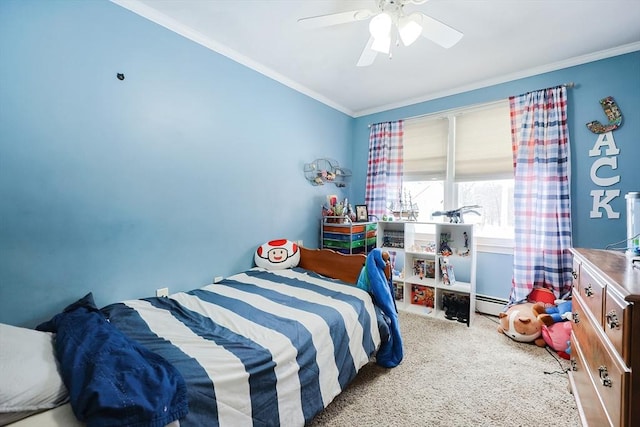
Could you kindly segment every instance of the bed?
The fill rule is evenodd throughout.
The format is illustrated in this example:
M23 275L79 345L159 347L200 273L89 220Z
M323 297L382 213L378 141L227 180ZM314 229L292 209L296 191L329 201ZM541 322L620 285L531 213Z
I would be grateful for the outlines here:
M118 302L99 309L85 309L86 300L78 300L83 310L99 319L108 318L102 326L113 329L144 355L159 356L151 365L152 375L156 375L161 362L166 362L161 380L174 386L175 393L163 402L154 392L154 403L174 416L154 419L155 425L169 425L175 418L183 426L304 425L327 406L355 377L360 368L374 359L379 347L389 338L389 322L372 300L370 294L355 286L367 258L363 255L346 255L324 249L318 250L299 248L300 258L296 267L279 270L256 268L228 277L221 282L186 292L174 293L168 298L149 298ZM14 422L13 427L85 425L76 419L68 403L61 405ZM69 363L62 357L58 362L62 376L73 376L76 382L86 379L77 366L86 364L78 361L78 346L76 342L68 350L56 348L58 354L69 354L74 361ZM71 397L93 410L97 398L71 392ZM84 337L95 333L86 329L77 333ZM62 341L61 332L57 331L57 341ZM76 319L66 320L74 324L81 323ZM111 419L122 419L110 412Z

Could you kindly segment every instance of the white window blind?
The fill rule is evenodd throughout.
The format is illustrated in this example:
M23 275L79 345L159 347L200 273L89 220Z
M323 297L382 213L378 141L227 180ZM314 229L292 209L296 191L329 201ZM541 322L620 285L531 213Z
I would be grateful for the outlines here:
M444 179L446 175L448 134L448 118L441 117L423 117L406 120L404 124L403 149L404 157L404 179L408 181L440 179Z
M494 179L498 177L513 178L513 161L511 135L510 113L508 99L504 101L489 105L484 108L471 110L456 116L455 137L455 181L463 181L480 180L489 178Z

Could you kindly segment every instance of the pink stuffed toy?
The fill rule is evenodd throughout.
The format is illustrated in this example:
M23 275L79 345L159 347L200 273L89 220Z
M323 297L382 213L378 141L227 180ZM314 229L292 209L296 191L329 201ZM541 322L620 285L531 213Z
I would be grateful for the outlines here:
M570 358L570 336L572 328L571 322L566 321L555 323L549 326L545 325L542 326L542 337L544 342L543 347L544 343L557 352L560 357L569 360ZM537 340L536 344L540 345Z

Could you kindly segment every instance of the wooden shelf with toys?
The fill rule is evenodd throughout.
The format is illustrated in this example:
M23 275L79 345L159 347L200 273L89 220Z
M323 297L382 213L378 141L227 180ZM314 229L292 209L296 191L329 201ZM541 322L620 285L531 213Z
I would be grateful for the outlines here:
M473 224L402 221L382 221L378 223L377 237L378 247L390 252L397 309L423 315L458 321L470 325L475 306L476 247Z

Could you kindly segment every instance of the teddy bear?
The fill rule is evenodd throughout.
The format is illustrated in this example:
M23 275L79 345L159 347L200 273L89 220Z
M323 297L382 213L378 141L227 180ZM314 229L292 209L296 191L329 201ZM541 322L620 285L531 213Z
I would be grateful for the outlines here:
M518 342L535 342L539 339L543 346L544 342L541 337L543 324L545 325L544 321L552 324L550 315L546 315L544 305L539 303L525 302L526 303L517 304L510 306L506 311L499 313L499 321L498 332L503 333Z

